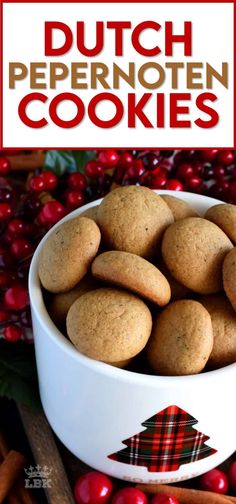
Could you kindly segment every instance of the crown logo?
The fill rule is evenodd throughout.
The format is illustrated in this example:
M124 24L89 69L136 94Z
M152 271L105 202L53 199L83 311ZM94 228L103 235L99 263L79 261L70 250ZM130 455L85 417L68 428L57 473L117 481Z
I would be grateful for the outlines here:
M24 470L26 474L29 479L39 478L44 479L48 479L52 471L52 467L50 470L49 467L45 465L45 466L36 465L35 467L31 466L27 469L26 467Z

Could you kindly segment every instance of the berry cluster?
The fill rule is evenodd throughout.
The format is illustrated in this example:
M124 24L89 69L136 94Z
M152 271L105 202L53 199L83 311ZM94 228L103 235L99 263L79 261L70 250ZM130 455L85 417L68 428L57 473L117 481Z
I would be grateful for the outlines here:
M91 471L80 477L76 482L74 491L76 503L79 504L107 504L109 501L112 504L149 504L179 504L179 500L173 495L169 495L165 493L159 493L153 496L149 501L145 493L137 488L129 486L121 489L112 496L113 492L113 485L111 479L104 474L95 471ZM226 494L229 488L231 492L236 493L236 461L232 461L230 465L227 474L221 470L217 469L214 469L201 476L199 480L199 487L203 490L220 494Z
M0 257L0 327L6 340L14 342L22 338L29 340L29 329L31 325L27 284L28 271L32 255L38 243L47 230L69 212L95 199L102 197L114 187L121 185L139 184L155 189L184 190L212 196L231 203L236 203L236 161L234 151L214 149L199 151L144 150L122 151L109 149L102 151L98 151L95 160L91 160L85 165L83 172L67 173L60 178L52 171L37 170L27 181L18 181L11 175L9 160L0 155L0 234L1 238Z
M119 153L112 150L103 151L99 153L96 161L90 161L85 168L85 172L93 181L92 189L94 197L100 197L104 195L112 184L124 185L137 184L144 185L152 189L183 190L203 194L222 199L224 201L236 203L236 162L234 151L230 150L209 149L202 151L178 151L176 152L168 150L144 151L123 151Z

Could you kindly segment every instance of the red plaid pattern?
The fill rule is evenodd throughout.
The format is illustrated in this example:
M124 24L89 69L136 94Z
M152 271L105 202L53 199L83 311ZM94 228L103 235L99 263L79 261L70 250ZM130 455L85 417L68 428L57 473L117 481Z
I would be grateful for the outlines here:
M199 421L177 406L171 405L142 423L146 430L122 442L128 447L108 456L108 458L124 463L136 466L146 466L149 472L166 472L178 470L181 465L199 460L214 454L217 450L213 449L204 443L210 438L192 427Z

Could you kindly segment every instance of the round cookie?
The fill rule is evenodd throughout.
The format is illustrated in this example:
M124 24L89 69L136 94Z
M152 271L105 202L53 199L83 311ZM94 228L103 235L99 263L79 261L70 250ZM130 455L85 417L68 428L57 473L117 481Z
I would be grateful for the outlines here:
M204 368L212 350L213 344L213 333L211 319L209 313L199 302L190 300L181 300L170 304L161 312L154 323L152 333L147 346L147 357L148 361L155 373L165 375L188 375L200 373Z
M147 258L153 257L157 252L164 231L173 221L173 216L167 204L163 201L161 197L148 188L139 186L127 186L115 189L106 196L101 203L98 209L98 223L104 240L111 249L129 252Z
M166 203L170 209L173 215L175 221L185 218L190 217L197 217L199 216L198 212L194 209L186 202L176 197L169 195L164 194L160 196Z
M164 261L170 272L174 277L179 282L195 292L202 294L206 294L215 293L222 290L222 266L225 255L231 250L233 246L229 239L221 229L213 223L207 220L196 217L190 217L178 221L173 224L166 230L162 243L162 254Z
M213 347L208 363L208 366L213 369L222 367L236 362L236 315L230 303L224 295L216 295L212 296L206 296L201 298L200 301L210 314L212 323L214 340Z
M51 318L57 327L61 328L65 325L66 321L66 317L70 307L74 302L74 301L87 292L96 289L98 286L96 281L93 277L88 274L87 273L74 288L69 291L62 293L55 294L52 299L49 308L49 314Z
M97 214L99 205L96 205L84 211L80 214L80 217L87 217L93 220L97 223Z
M82 353L94 359L114 364L131 358L140 352L145 346L149 338L152 327L152 318L149 310L142 300L130 293L119 289L107 288L102 288L86 293L74 302L70 308L67 317L67 332L70 339L77 349Z
M231 204L220 204L213 206L206 211L205 218L219 226L232 241L236 244L236 206Z
M132 291L154 303L163 306L169 302L171 293L169 283L161 272L151 263L139 256L130 253L119 251L108 251L96 257L92 264L92 274L98 279L124 288Z
M226 256L224 260L223 267L223 284L225 292L235 311L236 311L236 247L226 255Z
M85 217L77 217L58 226L51 232L43 246L39 259L39 278L44 288L53 293L65 292L73 288L87 272L93 259L95 257L99 247L101 236L100 231L96 223L92 220Z

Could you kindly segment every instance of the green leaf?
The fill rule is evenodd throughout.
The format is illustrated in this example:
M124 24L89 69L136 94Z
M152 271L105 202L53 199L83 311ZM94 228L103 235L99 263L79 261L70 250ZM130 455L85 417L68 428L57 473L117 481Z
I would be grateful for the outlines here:
M3 340L0 340L0 395L14 400L20 404L25 404L32 407L38 407L40 403L38 388L34 349L33 345L22 342L16 343L9 343Z
M87 162L92 159L95 159L96 155L94 150L50 150L46 153L44 165L44 169L53 171L59 176L60 176L67 172L77 172L75 171L83 172L84 167Z

